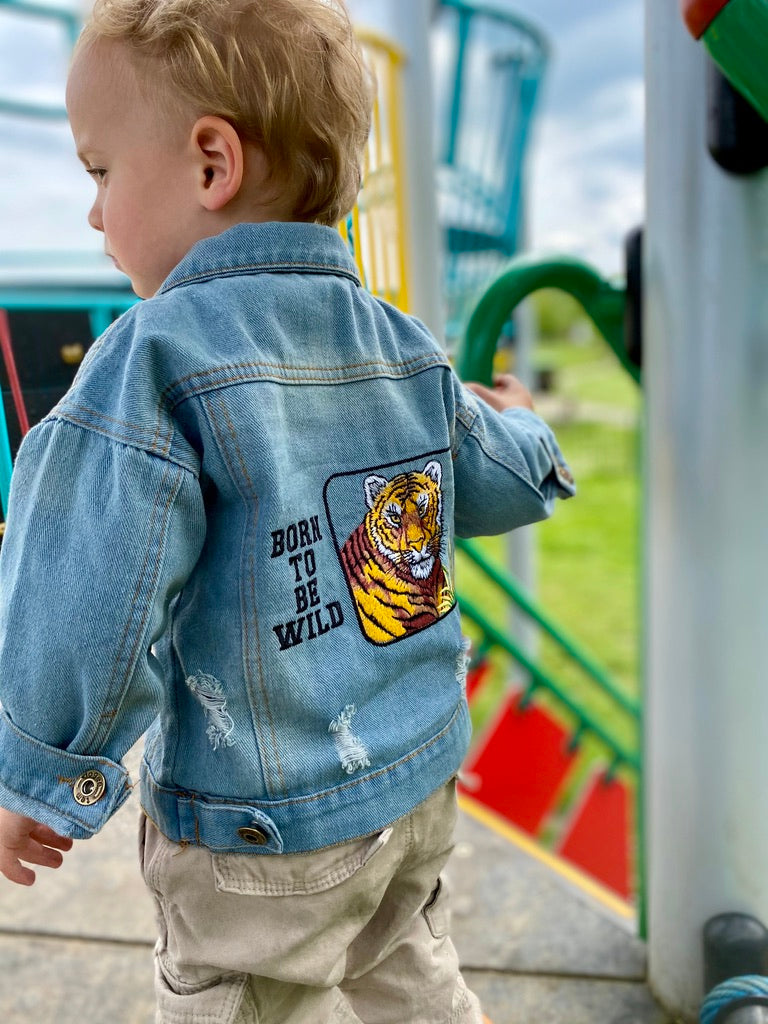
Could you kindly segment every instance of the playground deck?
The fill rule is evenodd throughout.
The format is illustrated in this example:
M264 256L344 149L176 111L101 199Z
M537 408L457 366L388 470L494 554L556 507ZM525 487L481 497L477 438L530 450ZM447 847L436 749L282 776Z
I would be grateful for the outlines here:
M626 918L500 830L488 825L471 805L464 804L450 876L454 895L454 935L469 983L481 997L494 1024L669 1024L645 986L645 951ZM11 1024L151 1024L153 1013L151 950L154 932L152 910L136 865L136 801L129 801L95 840L78 844L59 873L41 871L37 885L28 891L3 883L0 891L0 1021ZM133 770L137 754L128 759Z

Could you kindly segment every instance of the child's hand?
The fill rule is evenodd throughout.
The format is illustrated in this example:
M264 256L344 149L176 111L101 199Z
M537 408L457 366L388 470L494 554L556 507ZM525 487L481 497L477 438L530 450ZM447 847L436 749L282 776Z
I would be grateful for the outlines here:
M36 876L34 871L23 865L21 861L52 868L60 867L63 860L62 853L71 849L74 840L60 836L47 826L41 824L29 818L0 807L0 873L9 880L18 884L28 886L34 883Z
M496 374L494 378L494 387L490 388L477 383L470 383L466 385L471 391L486 401L491 407L500 412L510 408L521 407L533 409L533 400L529 391L517 378L510 374Z

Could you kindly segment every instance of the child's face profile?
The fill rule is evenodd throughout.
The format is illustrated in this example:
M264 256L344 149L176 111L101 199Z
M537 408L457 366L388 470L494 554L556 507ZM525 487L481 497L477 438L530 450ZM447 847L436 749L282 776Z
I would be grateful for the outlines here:
M67 84L67 108L78 155L95 184L98 193L88 216L89 225L104 234L105 251L129 278L136 294L144 298L153 296L169 273L198 239L207 233L201 229L199 204L195 203L195 166L189 157L189 137L183 126L176 124L142 93L134 71L120 45L101 40L77 53Z

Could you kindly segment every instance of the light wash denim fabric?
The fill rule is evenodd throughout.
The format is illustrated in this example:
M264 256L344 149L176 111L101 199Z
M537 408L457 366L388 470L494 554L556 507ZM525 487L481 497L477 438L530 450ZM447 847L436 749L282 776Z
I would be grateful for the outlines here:
M62 834L84 839L97 831L128 796L132 785L120 758L148 730L140 793L144 810L169 839L219 852L305 852L373 833L407 813L457 772L471 730L464 691L465 653L453 588L453 535L493 534L539 520L574 487L550 429L528 409L497 414L461 386L438 345L421 324L373 297L360 285L353 261L337 232L316 224L243 224L195 245L153 298L127 311L91 348L68 395L26 438L17 458L0 569L0 804L49 824Z

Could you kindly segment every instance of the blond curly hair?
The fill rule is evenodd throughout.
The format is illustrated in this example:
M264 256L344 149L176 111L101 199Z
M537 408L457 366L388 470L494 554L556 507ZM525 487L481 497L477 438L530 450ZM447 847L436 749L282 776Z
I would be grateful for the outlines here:
M261 146L270 166L270 178L290 199L295 219L334 225L353 207L359 188L362 153L370 130L373 82L362 56L343 0L96 0L79 40L78 49L103 39L124 43L142 82L172 110L190 109L198 116L213 114L229 121L243 140Z

